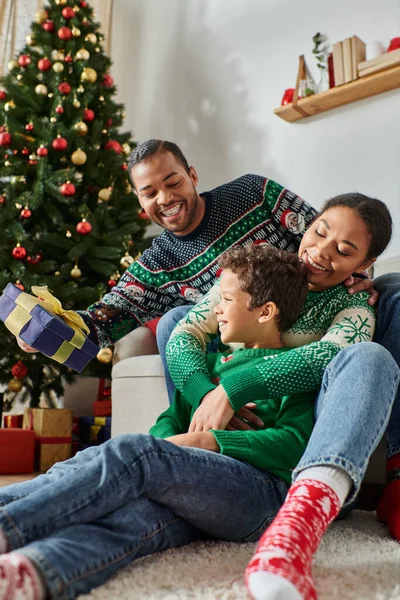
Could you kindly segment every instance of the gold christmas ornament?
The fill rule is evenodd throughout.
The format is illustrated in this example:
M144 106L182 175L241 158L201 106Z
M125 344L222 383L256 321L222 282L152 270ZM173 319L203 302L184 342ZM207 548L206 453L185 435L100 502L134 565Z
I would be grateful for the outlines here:
M75 37L79 37L81 34L81 30L74 26L71 31L72 31L72 35Z
M76 5L74 6L73 7L74 12L79 12L80 10L80 8Z
M52 68L55 73L61 73L64 69L64 65L63 63L58 61L53 64Z
M50 118L50 122L52 123L56 123L57 122L57 118L53 116L53 117Z
M130 253L128 252L126 252L124 256L121 258L120 263L124 268L128 268L134 261L134 258L128 254Z
M85 38L85 41L87 41L93 44L95 44L97 43L97 39L96 35L92 33L88 33Z
M80 101L78 100L76 96L75 96L73 101L72 103L75 108L79 108L81 105Z
M91 83L95 83L97 79L97 73L94 69L90 67L85 67L87 68L84 68L81 74L81 81L87 81Z
M36 154L32 153L33 154L29 155L29 159L32 160L37 160L37 158Z
M21 379L13 378L9 380L8 385L8 389L13 392L15 393L20 392L23 386L23 383Z
M125 192L126 194L130 194L132 191L132 187L129 183L126 185Z
M88 60L90 57L90 53L85 48L81 48L76 54L75 56L77 60Z
M61 274L60 271L56 271L54 274L57 276L59 276Z
M101 47L95 47L95 52L98 53L99 53L101 49L99 48Z
M58 5L63 5L67 4L67 0L55 0L55 3Z
M68 230L67 229L66 236L66 237L70 238L72 235L72 233Z
M47 95L48 91L48 88L43 84L38 84L35 88L35 93L38 95Z
M4 110L7 112L15 108L16 106L16 105L13 100L10 101L4 104Z
M98 353L96 356L97 360L102 363L106 364L111 362L113 357L113 352L111 348L102 348Z
M22 74L18 74L16 78L18 81L21 81L23 78Z
M13 60L12 60L8 62L7 66L9 71L11 71L19 66L17 61Z
M10 161L6 160L4 163L5 168L6 167L10 167L12 163Z
M48 16L48 14L46 10L41 10L36 13L35 18L36 22L41 25L42 24L47 20Z
M78 148L71 156L72 163L79 166L84 164L86 162L87 158L87 157L86 153L82 150Z
M15 203L15 206L17 209L18 210L22 209L22 205L19 203Z
M88 131L88 128L86 124L82 121L78 122L73 126L75 132L76 130L79 136L83 136L87 135Z
M70 274L73 279L80 279L82 275L82 273L80 269L79 269L77 265L76 264L72 270L71 270Z
M49 97L50 99L54 97L54 94L53 93L49 93L48 95L48 99Z
M81 84L77 89L78 93L82 93L84 92L84 88Z
M65 56L63 52L57 50L53 50L52 53L52 58L56 61L64 61Z
M34 36L32 34L28 34L25 38L26 44L30 46L34 46L36 42Z
M99 99L100 102L104 102L104 96L100 96Z
M129 144L128 143L124 143L123 145L122 143L123 152L124 150L125 155L130 155L131 151L131 148Z
M110 200L112 192L112 189L110 188L102 188L98 193L98 198L104 202L108 202Z

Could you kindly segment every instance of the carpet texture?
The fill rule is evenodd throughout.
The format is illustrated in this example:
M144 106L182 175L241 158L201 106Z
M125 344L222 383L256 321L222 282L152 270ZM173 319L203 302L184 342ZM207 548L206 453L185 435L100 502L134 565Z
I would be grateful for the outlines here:
M253 552L254 544L200 542L180 549L167 551L138 561L122 571L106 584L88 595L80 596L79 600L221 600L243 600L248 598L243 581L244 569ZM389 537L385 526L377 522L373 512L354 511L347 519L332 524L321 545L314 563L313 572L317 585L320 600L400 600L400 545Z

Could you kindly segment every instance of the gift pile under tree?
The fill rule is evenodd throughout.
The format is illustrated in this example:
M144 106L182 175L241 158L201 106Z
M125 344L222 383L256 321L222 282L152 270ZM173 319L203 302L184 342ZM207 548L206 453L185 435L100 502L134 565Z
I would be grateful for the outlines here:
M143 238L147 223L130 184L126 161L133 146L130 133L118 133L124 118L123 106L112 99L117 91L109 71L111 64L102 47L103 38L90 6L85 0L51 0L37 15L26 38L26 45L8 66L9 72L0 82L0 268L0 292L10 281L28 293L34 285L46 285L66 309L83 309L100 299L117 281L122 271L128 266L146 243ZM0 323L0 383L9 384L5 399L10 407L16 393L24 400L29 397L31 406L38 406L41 395L51 404L52 398L62 394L64 381L72 382L74 373L41 354L27 354L20 350L12 334ZM85 371L86 375L109 376L112 351L104 348Z

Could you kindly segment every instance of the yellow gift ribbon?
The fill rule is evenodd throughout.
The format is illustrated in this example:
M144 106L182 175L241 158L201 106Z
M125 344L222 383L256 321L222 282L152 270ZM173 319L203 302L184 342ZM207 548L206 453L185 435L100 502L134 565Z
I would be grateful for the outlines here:
M84 332L89 333L90 329L79 314L72 310L67 310L63 309L61 302L48 290L47 286L32 286L31 290L38 298L41 305L46 309L62 318L64 322L72 328L75 332L79 332L79 330L83 330Z

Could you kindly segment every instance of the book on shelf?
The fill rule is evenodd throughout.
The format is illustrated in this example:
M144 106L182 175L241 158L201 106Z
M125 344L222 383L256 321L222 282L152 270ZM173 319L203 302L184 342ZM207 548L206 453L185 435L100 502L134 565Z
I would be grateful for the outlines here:
M365 60L366 56L366 45L358 36L354 35L351 38L351 44L352 66L352 79L355 80L358 78L358 64Z
M380 56L370 60L361 62L358 65L358 69L359 77L361 77L390 68L396 66L400 65L400 48L395 50L381 55Z
M328 54L327 64L329 81L329 88L331 88L335 87L334 67L333 60L333 54L332 52Z
M342 43L343 61L343 65L344 83L348 83L353 80L352 63L352 57L351 38L345 38Z
M342 85L344 83L343 62L343 56L342 43L341 41L334 44L332 48L333 66L335 85L338 86Z

